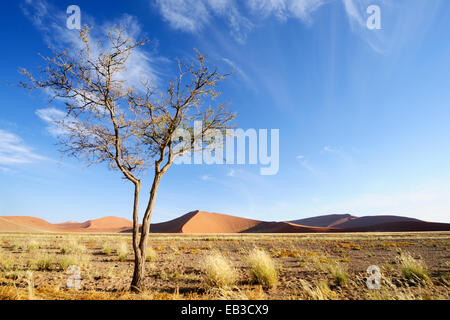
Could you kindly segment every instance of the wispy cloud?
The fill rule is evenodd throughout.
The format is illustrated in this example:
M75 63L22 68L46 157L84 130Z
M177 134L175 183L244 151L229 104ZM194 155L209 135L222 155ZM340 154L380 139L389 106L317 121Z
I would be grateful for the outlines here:
M32 148L25 144L21 138L17 135L0 129L0 165L17 165L31 163L36 161L45 160L46 158L34 152ZM7 167L1 170L4 171L9 170Z
M315 12L326 6L330 2L340 2L343 8L353 32L357 34L376 52L382 54L388 54L405 43L411 41L416 42L423 38L429 25L442 5L443 0L411 2L396 2L384 0L251 0L244 1L230 0L150 0L155 4L161 16L174 29L192 33L199 33L216 23L218 19L223 19L227 22L230 34L240 43L245 42L248 34L265 20L271 17L284 21L291 19L296 19L307 25L313 25ZM378 5L381 10L381 30L368 30L367 21L370 15L367 10L370 5Z
M235 171L234 169L230 169L227 173L227 176L232 177L234 177L236 172Z
M373 4L373 0L342 0L352 31L357 34L365 41L366 41L373 50L379 53L385 53L385 49L383 43L387 42L383 30L369 30L367 26L367 21L368 17L367 10L368 7ZM388 6L384 0L379 1L383 4L381 11L381 24L383 25L385 14L388 10ZM389 33L393 33L392 29Z
M333 153L339 152L338 151L338 150L330 146L324 146L323 149L324 152Z
M260 14L265 17L270 15L274 15L281 20L285 20L289 18L297 18L308 24L312 21L311 14L326 2L323 0L248 0L248 5L252 11Z
M214 179L209 175L203 175L199 178L203 181L208 181Z
M384 55L390 54L408 44L418 44L425 38L428 28L442 8L443 0L429 1L411 1L401 2L382 0L342 0L343 5L353 32L357 34L375 51ZM380 9L381 30L369 30L367 27L367 20L370 15L367 10L370 5L378 5Z
M65 115L66 114L62 111L54 108L46 108L42 109L39 109L36 111L36 115L43 120L48 124L47 129L47 130L51 135L56 137L64 134L65 130L60 126L57 123L63 119L64 119Z
M222 58L222 60L230 66L233 70L235 72L238 74L247 81L249 81L249 78L243 70L234 63L234 62L227 58Z
M253 24L245 17L241 14L233 0L156 0L156 4L163 19L167 21L171 27L175 29L193 33L201 31L206 26L214 21L215 17L220 17L226 19L232 35L238 42L242 42L246 41L247 33L253 28Z
M10 173L13 171L9 168L5 167L0 167L0 172L5 173Z
M365 21L362 14L364 12L363 10L362 1L356 0L358 1L352 0L343 0L344 7L351 24L353 28L354 27L358 26L359 27L364 27L365 25Z
M253 0L247 1L245 5L234 0L154 0L163 19L169 23L172 28L183 31L193 33L199 32L208 25L215 22L217 18L224 18L227 22L231 34L237 41L241 43L245 42L248 33L255 27L255 23L250 19L264 19L270 16L275 16L281 20L285 20L289 18L296 18L308 24L312 21L312 13L326 2L323 0Z
M67 13L64 11L59 10L44 0L27 0L21 5L22 11L24 14L42 34L45 42L52 48L65 49L70 49L68 52L76 55L83 45L77 30L69 30L66 26ZM91 43L96 43L101 47L91 46L91 52L94 57L101 51L108 49L108 42L105 40L108 32L114 28L126 27L126 36L138 40L144 38L141 26L135 17L125 14L120 17L101 23L91 17L88 13L83 11L82 14L82 24L87 25L91 28L90 37ZM147 81L156 85L159 73L154 66L153 62L156 58L147 51L142 48L136 48L129 57L126 65L126 69L118 75L118 80L124 80L131 86L135 88L140 88L142 83Z
M319 170L309 163L305 156L301 155L297 155L296 158L300 165L310 173L315 176L319 175L320 174Z
M301 166L309 172L314 175L318 175L318 170L311 165L307 160L301 160L300 162Z
M274 16L283 21L289 18L296 18L307 24L311 24L312 20L312 13L326 2L323 0L250 0L243 3L233 0L152 0L156 5L163 19L174 29L192 33L199 33L207 26L215 22L218 18L222 18L226 20L231 34L237 41L241 43L245 42L247 35L255 26L254 20L263 20L271 16Z
M156 3L163 18L170 24L172 28L190 32L195 32L201 29L210 19L210 13L204 2L200 0L192 0L188 1L180 0L156 0Z
M223 61L232 68L232 70L236 75L242 79L242 81L255 91L257 91L254 82L241 67L238 66L235 62L230 59L226 58L222 58Z

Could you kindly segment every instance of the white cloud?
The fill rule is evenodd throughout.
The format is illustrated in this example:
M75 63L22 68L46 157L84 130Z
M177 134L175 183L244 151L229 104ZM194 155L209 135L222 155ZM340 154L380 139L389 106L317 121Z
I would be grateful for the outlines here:
M63 120L64 119L66 115L63 111L53 108L45 108L43 109L39 109L36 111L36 115L46 122L47 122L48 126L47 129L50 134L56 137L62 135L66 133L66 130L59 125L58 126L58 122Z
M299 161L300 165L310 173L315 176L321 175L320 174L320 172L315 167L311 165L307 159L302 155L297 155L296 158Z
M32 22L36 28L42 32L44 40L50 47L61 49L69 49L69 53L76 55L83 45L77 30L69 30L66 26L67 13L64 11L59 10L44 0L29 0L21 6L23 12ZM126 32L125 36L138 40L144 38L142 30L140 25L135 17L125 14L120 17L103 23L99 23L95 20L86 12L82 10L82 26L87 25L92 28L89 37L93 44L99 44L100 48L98 48L94 45L90 48L93 56L98 56L99 52L108 49L107 32L114 28L126 27ZM159 72L153 67L154 57L141 47L135 49L128 59L125 70L118 74L117 80L124 80L129 85L135 88L141 88L141 82L149 81L156 85Z
M311 23L311 14L326 2L323 0L251 0L247 2L246 6L249 12L245 12L245 5L240 5L234 0L155 0L156 4L163 19L168 22L171 27L178 30L194 33L198 32L205 28L209 24L214 23L216 18L223 18L227 21L231 34L237 41L241 43L245 42L248 33L254 28L254 24L246 15L252 14L252 18L266 18L272 14L283 21L289 18L296 18L305 23Z
M285 18L286 4L286 0L249 0L247 4L254 11L259 13L265 17L270 16L268 15L273 14L281 18Z
M342 0L352 31L357 34L375 51L382 54L385 53L385 49L382 48L385 47L386 39L385 35L383 30L369 30L367 27L367 20L369 16L366 11L369 6L373 4L373 0ZM381 24L382 26L385 18L385 14L388 10L388 5L382 0L383 5L381 11ZM391 33L394 30L390 30Z
M227 174L227 176L232 177L236 176L235 175L235 170L234 169L230 169Z
M227 19L232 33L238 41L244 40L247 33L253 28L254 24L243 14L244 6L239 6L235 0L155 0L157 6L163 18L175 29L191 32L195 32L199 31L208 24L214 22L214 17L223 17ZM290 17L297 18L305 22L310 22L312 13L326 2L323 0L249 0L246 5L250 12L261 18L265 18L271 15L275 16L282 20L285 20Z
M337 152L337 150L329 146L324 146L323 151L331 153Z
M343 5L353 32L357 34L376 52L385 55L395 53L396 51L401 52L404 46L419 46L426 37L428 33L430 25L436 20L436 16L445 9L446 1L441 0L431 1L397 1L379 0L374 2L373 0L342 0ZM371 14L367 13L367 10L370 5L378 5L380 9L381 30L369 30L367 27L367 20Z
M5 167L0 167L0 172L5 173L10 173L13 171L9 168Z
M170 24L172 28L190 32L195 32L202 28L210 19L210 13L205 5L204 1L198 0L156 0L161 16Z
M45 157L39 155L34 152L31 147L27 146L19 136L17 135L0 129L0 164L5 165L16 165L30 163L41 160L45 160ZM3 168L2 171L6 171Z
M355 27L355 24L360 27L365 27L365 21L361 13L366 11L364 10L363 12L363 1L345 0L343 0L345 10L352 26L353 27Z
M248 33L253 29L254 25L250 21L250 20L241 15L236 7L232 6L229 11L227 16L230 28L230 32L237 42L244 43L246 40Z
M239 42L244 42L249 31L253 28L253 24L245 17L241 14L234 0L155 0L156 4L163 19L169 23L171 27L175 29L193 33L199 32L206 26L214 22L216 17L221 17L226 19L232 36Z
M208 175L203 175L202 177L201 175L201 180L206 181L212 180L212 177Z
M281 20L285 20L291 17L299 19L306 23L310 23L312 19L311 14L326 2L322 0L248 0L248 5L252 11L260 14L265 17L270 15L274 15Z
M227 58L222 58L222 60L232 68L233 72L234 72L239 76L250 86L255 90L253 82L249 76L234 62L231 60Z
M171 27L177 30L194 33L199 32L208 25L214 23L217 18L224 18L227 20L230 32L238 42L245 42L248 33L254 28L255 24L252 20L263 20L271 16L273 16L282 21L292 18L297 19L306 24L311 24L313 20L312 16L317 10L330 1L322 0L249 0L244 4L238 2L234 0L154 0L163 19L168 22ZM366 26L364 16L366 8L370 4L368 0L342 0L344 8L354 31Z
M319 171L311 165L309 163L307 160L301 160L300 162L301 166L313 175L319 175Z
M437 13L442 9L443 0L438 0L431 2L413 2L398 3L394 1L377 0L374 4L373 0L249 0L245 1L229 0L149 0L155 3L163 19L169 23L172 28L193 33L197 33L216 23L219 18L223 18L227 22L231 33L238 42L245 42L247 35L266 18L274 17L282 21L290 19L296 19L308 25L312 24L314 13L332 1L340 2L348 18L352 31L357 34L375 51L382 54L387 54L409 42L419 42L426 36L428 27L434 20ZM373 4L379 5L381 9L381 30L369 30L366 25L368 17L367 8Z
M325 2L321 0L296 0L298 1L293 0L290 4L290 11L295 17L299 18L305 22L310 23L311 21L311 14L324 4Z

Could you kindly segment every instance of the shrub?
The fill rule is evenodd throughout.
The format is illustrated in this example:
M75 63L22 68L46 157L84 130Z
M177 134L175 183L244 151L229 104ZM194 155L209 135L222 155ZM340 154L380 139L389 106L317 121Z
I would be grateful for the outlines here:
M304 280L300 280L300 283L302 288L306 294L308 298L308 299L315 300L328 300L337 298L337 295L331 290L326 282L327 281L319 281L314 288L308 282Z
M128 244L124 241L120 241L115 250L117 255L119 259L119 261L125 261L128 256L129 252Z
M75 257L77 256L70 255L66 255L66 256L61 257L58 262L58 265L61 270L66 271L69 266L73 265L77 265L78 261L79 260Z
M54 261L54 257L53 257L49 255L44 255L46 256L43 256L36 261L36 269L39 271L45 271L50 270L52 265Z
M152 248L154 247L149 247L151 246L147 247L146 252L146 261L153 261L155 260L157 256L157 252Z
M329 267L329 271L331 274L336 285L341 287L346 285L348 281L348 276L346 270L339 264L334 264Z
M12 256L10 254L4 253L0 251L0 272L6 272L12 270L14 267L14 260Z
M236 281L236 275L235 271L228 260L219 253L217 252L210 255L206 256L202 262L201 266L205 276L204 277L205 282L211 287L226 288L234 285Z
M62 254L80 254L85 252L86 251L86 247L83 245L74 240L70 240L70 241L65 242L60 246L60 250Z
M274 263L272 259L268 253L259 249L255 249L250 252L248 259L250 270L250 275L253 281L258 283L267 288L271 288L277 285L278 280L278 276L276 268Z
M30 252L35 250L39 248L40 246L40 245L37 241L33 240L29 241L26 245L26 250Z
M111 255L113 251L113 249L110 243L105 243L102 247L102 248L101 252L106 255Z
M402 252L398 260L402 273L406 279L416 281L428 281L429 277L427 268L424 262L421 260L414 259L410 254L406 252Z

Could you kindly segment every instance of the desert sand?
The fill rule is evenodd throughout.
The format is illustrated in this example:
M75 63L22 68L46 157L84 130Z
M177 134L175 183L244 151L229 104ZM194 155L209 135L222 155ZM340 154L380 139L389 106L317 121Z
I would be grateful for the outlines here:
M243 218L217 213L212 213L196 210L176 219L162 223L151 225L152 232L159 233L237 233L242 232L263 222L262 221Z
M428 231L450 231L450 224L421 221L417 219L397 216L375 216L357 217L350 215L331 215L315 217L286 222L274 221L270 222L245 218L223 214L196 210L169 221L150 225L152 233L190 233L194 234L219 233L316 233L339 232L368 232L372 231L385 232ZM0 220L0 232L94 232L98 233L105 232L131 232L133 222L124 218L110 216L81 222L69 222L53 224L39 218L23 216L2 216Z
M118 232L128 230L132 227L132 222L124 218L114 217L104 217L99 219L89 220L83 223L69 222L57 224L53 224L39 218L24 216L4 216L0 218L0 232Z
M337 225L342 224L350 220L359 219L358 217L347 214L332 214L330 215L325 215L321 216L302 219L290 221L289 222L299 225L319 227L332 227Z

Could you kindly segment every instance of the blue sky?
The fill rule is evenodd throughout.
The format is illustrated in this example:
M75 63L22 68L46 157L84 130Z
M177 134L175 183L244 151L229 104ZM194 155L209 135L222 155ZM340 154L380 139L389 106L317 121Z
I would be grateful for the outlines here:
M196 209L266 220L289 220L322 214L349 213L356 215L392 214L410 216L426 220L450 222L450 40L450 2L434 0L396 1L336 0L224 0L56 1L2 1L0 13L2 48L0 55L0 215L27 215L40 217L52 222L71 220L82 221L109 215L131 218L132 186L102 165L88 167L73 159L60 157L46 115L63 106L57 104L49 105L47 95L25 91L16 85L22 78L18 72L20 66L35 72L41 63L37 53L49 54L49 47L70 46L75 31L65 28L66 8L74 3L81 8L82 24L89 24L98 38L111 26L125 24L135 37L149 37L150 42L132 62L133 75L145 75L161 86L173 73L176 57L190 59L195 47L208 56L210 62L225 71L234 68L235 74L221 86L223 97L237 113L236 125L242 129L280 129L280 165L278 175L261 176L257 165L188 165L172 167L161 183L153 222L164 221ZM374 4L381 8L381 30L370 30L366 27L367 7Z

